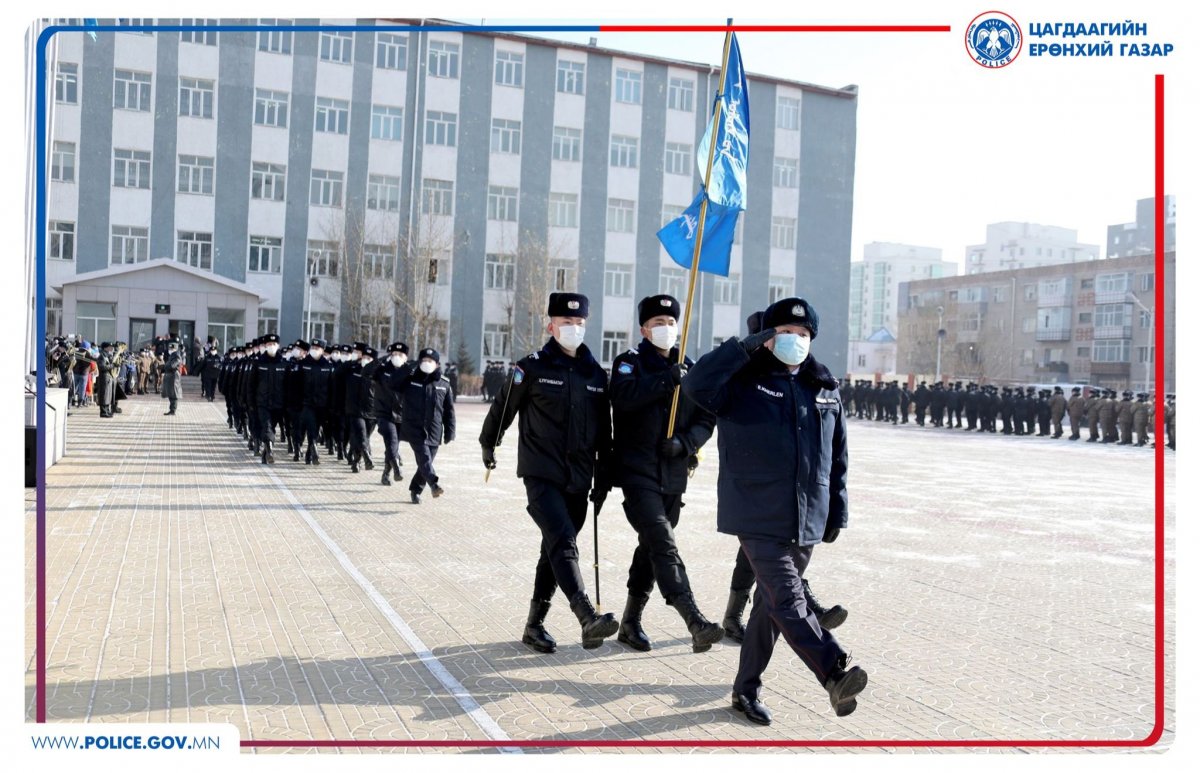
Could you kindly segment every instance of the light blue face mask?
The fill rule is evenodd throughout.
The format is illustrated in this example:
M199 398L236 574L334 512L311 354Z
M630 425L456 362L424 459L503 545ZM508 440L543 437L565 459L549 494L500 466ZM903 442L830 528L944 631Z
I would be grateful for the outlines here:
M792 367L800 365L808 355L810 339L793 333L784 333L774 336L774 354L776 358L785 364Z

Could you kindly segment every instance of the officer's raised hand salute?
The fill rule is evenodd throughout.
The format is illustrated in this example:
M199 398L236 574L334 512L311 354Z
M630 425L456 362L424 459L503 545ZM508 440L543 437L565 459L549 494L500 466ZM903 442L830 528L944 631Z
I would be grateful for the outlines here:
M801 581L815 545L848 525L846 429L836 379L808 353L818 331L818 316L809 303L797 297L774 302L763 314L763 332L739 341L733 337L698 361L682 384L686 394L717 416L719 457L718 530L738 537L757 581L754 607L746 627L739 668L733 687L733 707L758 724L770 724L771 714L759 700L762 676L779 632L826 689L838 717L856 709L856 696L866 687L867 675L860 667L847 668L849 658L830 632L822 627L805 600Z
M491 470L496 464L493 449L500 444L504 433L518 413L521 417L516 471L527 489L528 511L543 534L530 609L522 641L538 652L555 652L556 642L543 626L556 585L562 590L580 623L584 648L596 648L619 628L612 614L597 614L583 586L575 538L586 520L588 495L601 500L608 489L608 461L611 451L611 423L606 375L583 342L588 311L588 297L573 293L552 293L549 300L547 331L552 337L543 348L518 362L492 404L480 435L483 465Z

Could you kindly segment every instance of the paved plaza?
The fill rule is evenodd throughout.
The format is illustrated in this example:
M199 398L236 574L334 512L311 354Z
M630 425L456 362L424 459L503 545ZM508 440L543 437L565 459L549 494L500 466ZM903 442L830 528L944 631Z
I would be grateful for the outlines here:
M383 488L377 472L355 474L326 455L317 468L294 462L279 449L275 466L262 466L225 424L224 402L203 402L191 377L178 417L167 417L157 396L130 398L116 419L99 419L96 409L75 410L69 420L67 457L47 474L47 715L51 722L230 722L245 740L855 740L1135 740L1150 734L1154 716L1154 452L1148 449L850 421L850 526L835 544L818 546L808 575L820 599L851 610L836 635L871 677L855 714L838 720L817 681L781 640L765 679L764 699L776 718L769 729L751 725L727 708L739 650L726 642L694 655L682 620L656 595L644 614L654 651L639 654L610 640L594 651L579 647L579 627L560 593L546 624L560 642L556 655L536 655L520 643L539 543L515 469L515 428L497 453L499 466L485 485L477 439L487 405L458 403L458 438L436 460L447 495L410 505L406 481ZM691 484L677 535L702 611L719 621L724 609L737 541L716 531L716 439ZM600 516L602 608L621 614L625 575L637 539L614 491ZM1174 732L1174 453L1167 451L1167 703L1165 745ZM34 494L27 494L27 717L34 715ZM579 538L587 585L594 598L592 518ZM412 452L404 447L405 475L414 471ZM376 435L373 458L384 456Z

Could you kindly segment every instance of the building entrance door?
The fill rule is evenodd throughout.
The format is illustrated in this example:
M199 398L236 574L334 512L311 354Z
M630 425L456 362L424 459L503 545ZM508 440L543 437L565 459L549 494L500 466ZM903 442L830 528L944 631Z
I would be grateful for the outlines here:
M168 333L178 337L189 375L195 372L195 355L194 350L195 322L191 320L173 320L168 321Z
M130 320L129 345L129 350L135 353L139 351L144 347L152 347L155 335L155 321L152 319L140 319L134 318Z

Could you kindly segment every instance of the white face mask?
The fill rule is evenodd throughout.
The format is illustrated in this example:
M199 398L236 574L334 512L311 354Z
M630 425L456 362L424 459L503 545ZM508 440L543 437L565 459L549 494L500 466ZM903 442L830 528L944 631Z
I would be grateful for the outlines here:
M421 371L426 374L431 374L438 368L437 364L431 361L422 361L419 366Z
M389 359L389 361L394 368L402 367L405 361L404 355L392 355Z
M310 348L310 356L315 360L319 360L323 354L323 350L319 348Z
M372 362L373 358L367 356L363 356L360 361L360 364L364 366L364 367Z
M267 355L274 357L278 352L279 346L275 344L268 344L266 347Z
M789 366L798 366L807 358L811 338L792 333L783 333L775 336L773 353L778 360Z
M558 329L555 335L555 339L563 349L573 352L578 349L583 342L586 330L584 325L562 325Z
M650 329L651 336L650 337L651 343L657 348L663 350L669 350L673 348L678 338L678 327L674 325L662 325Z

